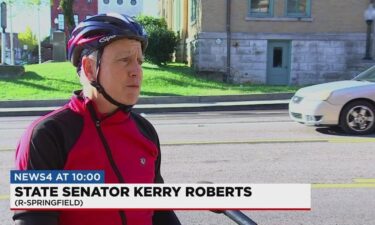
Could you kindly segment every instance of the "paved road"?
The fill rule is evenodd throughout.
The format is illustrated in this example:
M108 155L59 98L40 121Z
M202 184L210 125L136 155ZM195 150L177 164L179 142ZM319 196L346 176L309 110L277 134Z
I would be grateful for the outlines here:
M206 181L230 183L312 183L312 211L259 211L245 212L260 224L278 225L282 224L365 225L371 225L375 224L374 210L375 206L375 146L375 134L363 137L355 137L343 135L337 130L307 127L290 121L285 111L241 111L237 112L212 112L168 114L154 114L146 115L153 123L159 132L163 152L162 165L162 172L166 181L172 183ZM0 118L0 174L1 178L0 189L0 224L10 225L7 194L8 190L8 172L12 165L15 145L19 136L34 117L19 117L17 118ZM213 224L218 225L233 224L221 215L200 211L177 211L183 224Z

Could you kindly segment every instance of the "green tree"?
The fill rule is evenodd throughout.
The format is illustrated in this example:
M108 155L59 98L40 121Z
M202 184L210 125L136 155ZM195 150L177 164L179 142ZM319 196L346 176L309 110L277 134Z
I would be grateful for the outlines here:
M37 5L46 4L48 3L52 5L53 4L53 0L28 0L27 2L28 4Z
M28 0L24 2L23 3L25 4L39 7L43 4L47 4L51 5L53 4L53 0ZM10 0L13 1L15 0Z
M138 22L142 24L146 29L152 26L154 26L163 29L167 29L167 24L165 20L166 19L161 18L157 18L150 16L145 16L141 15L136 18Z
M40 26L40 8L42 4L47 4L51 5L53 4L53 0L26 0L24 3L28 5L32 5L32 6L36 7L36 8L38 12L38 17L37 22L38 20L38 26ZM42 53L40 42L40 30L39 28L37 43L38 41L38 48L30 49L29 49L32 53L34 55L38 55L38 60L40 64L42 61L41 55ZM35 54L35 53L37 49L37 54Z
M148 46L145 55L146 60L147 60L158 65L166 64L171 61L173 52L174 52L177 45L177 38L176 34L172 31L168 30L166 21L162 18L157 18L149 16L137 16L137 21L141 23L144 27L147 32L149 41L148 42Z
M74 18L74 14L73 10L74 0L60 0L59 3L59 7L62 9L64 17L65 25L68 28L67 33L68 35L75 25ZM35 5L36 6L40 6L41 4L45 4L50 3L48 4L53 5L53 0L27 0L27 4ZM10 1L15 1L13 0L7 0Z
M60 0L60 4L59 5L61 8L63 12L65 24L66 25L68 34L70 34L70 33L75 25L74 19L74 15L73 8L74 0ZM68 38L68 35L67 36Z
M18 34L18 38L20 42L22 45L26 45L28 49L30 52L34 50L34 49L38 44L38 42L35 34L33 34L31 28L27 26L25 32L21 32Z

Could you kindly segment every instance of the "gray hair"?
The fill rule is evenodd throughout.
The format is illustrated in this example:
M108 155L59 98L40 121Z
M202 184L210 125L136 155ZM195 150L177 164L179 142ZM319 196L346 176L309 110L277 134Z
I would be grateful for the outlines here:
M82 64L79 73L78 71L79 75L79 79L81 84L83 88L83 92L86 97L91 97L93 93L94 89L91 85L90 82L84 73L83 66ZM88 57L96 62L94 63L96 64L97 57L98 55L98 52L97 50L83 56L82 58L84 57Z

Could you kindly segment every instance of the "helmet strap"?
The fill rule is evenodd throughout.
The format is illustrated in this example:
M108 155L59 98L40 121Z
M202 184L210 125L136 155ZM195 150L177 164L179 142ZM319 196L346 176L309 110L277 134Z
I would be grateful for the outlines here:
M134 105L129 105L123 104L119 102L114 99L108 94L100 83L99 74L100 69L101 57L103 52L103 48L100 48L98 51L97 57L96 70L96 80L90 81L90 84L94 87L95 87L98 92L103 95L104 98L112 104L115 105L122 110L126 112L130 112L133 106Z

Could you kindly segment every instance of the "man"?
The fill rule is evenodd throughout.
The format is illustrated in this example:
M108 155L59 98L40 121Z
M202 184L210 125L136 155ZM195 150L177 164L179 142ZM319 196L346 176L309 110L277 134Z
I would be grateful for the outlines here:
M68 44L68 56L72 63L77 69L84 91L77 91L67 105L35 121L28 129L21 140L16 152L16 167L21 170L62 170L105 170L105 183L163 183L160 173L160 147L157 134L152 126L146 119L131 111L132 106L138 101L142 79L142 70L143 54L147 46L147 35L141 26L128 16L117 14L101 14L82 21L73 31ZM13 218L17 224L80 225L123 225L180 224L173 211L134 210L128 211L121 210L99 211L82 210L72 211L65 210L60 212L22 211L16 211Z

